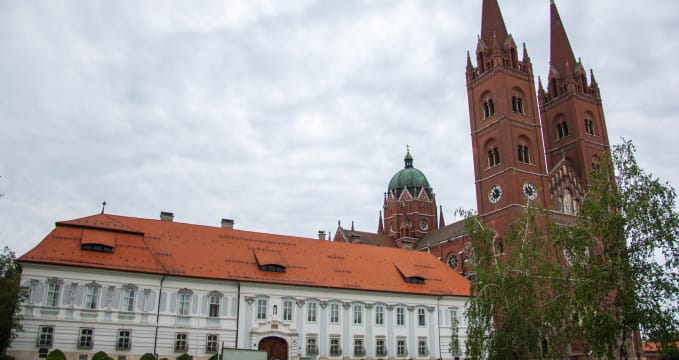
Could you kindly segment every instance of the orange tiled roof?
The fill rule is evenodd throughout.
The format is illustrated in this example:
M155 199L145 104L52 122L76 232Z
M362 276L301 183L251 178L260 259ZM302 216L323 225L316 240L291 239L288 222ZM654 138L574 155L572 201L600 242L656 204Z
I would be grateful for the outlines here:
M297 285L436 295L469 295L469 282L430 254L402 249L343 243L174 222L101 214L57 223L55 229L33 249L18 259L25 263L43 263L191 277ZM100 244L113 247L113 253L82 250L81 246L86 240L88 244ZM406 283L398 269L426 279L424 284ZM286 272L261 271L259 265L282 265Z

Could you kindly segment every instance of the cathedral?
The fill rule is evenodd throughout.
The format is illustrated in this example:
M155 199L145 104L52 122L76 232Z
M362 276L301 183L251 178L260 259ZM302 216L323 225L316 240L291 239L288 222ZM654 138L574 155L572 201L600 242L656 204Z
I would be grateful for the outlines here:
M566 223L572 221L585 190L585 182L600 153L610 150L599 87L591 70L587 71L580 59L575 56L554 1L550 2L550 63L544 86L539 76L536 87L532 63L525 45L519 47L507 29L497 0L483 0L481 26L474 57L468 53L465 71L468 101L478 215L497 233L498 248L503 249L502 237L518 214L528 203L553 211L555 221ZM436 205L433 189L423 172L414 167L413 155L408 150L404 159L404 168L398 171L389 182L378 224L376 233L338 228L333 240L413 249L432 253L460 273L468 276L470 270L464 262L468 254L463 221L446 224L440 207Z
M44 357L55 348L65 352L69 360L88 360L97 349L123 360L136 360L147 352L161 358L186 354L207 360L225 348L267 351L267 358L286 359L435 359L458 359L463 356L466 333L465 304L470 294L469 248L462 220L447 225L431 185L408 148L401 169L389 180L375 233L339 226L331 242L319 231L319 239L307 239L237 230L227 218L217 227L174 222L172 213L162 213L159 221L103 213L56 223L54 230L32 250L17 259L23 268L22 282L31 292L22 309L24 330L14 342L9 354L20 360ZM550 5L551 28L549 73L536 81L526 45L519 47L505 25L497 0L483 0L480 31L474 55L466 54L466 78L478 214L497 234L498 247L502 250L502 236L524 207L531 203L552 211L557 222L572 222L584 194L587 176L609 144L598 83L573 51L554 1Z

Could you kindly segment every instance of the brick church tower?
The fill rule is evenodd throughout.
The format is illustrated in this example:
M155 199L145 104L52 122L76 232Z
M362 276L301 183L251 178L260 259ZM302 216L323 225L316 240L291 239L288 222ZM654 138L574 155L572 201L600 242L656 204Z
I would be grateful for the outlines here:
M591 69L589 79L580 59L576 60L555 3L551 0L550 9L550 61L547 90L539 83L538 97L542 122L544 127L545 151L547 156L550 208L560 213L573 214L577 211L579 202L584 193L584 184L599 154L609 150L609 142L599 89Z
M385 195L383 207L384 213L384 221L380 220L378 233L387 234L399 248L413 248L415 243L425 235L438 228L437 217L437 209L435 195L425 175L413 166L413 158L408 149L404 159L404 167L393 176L388 185L388 191Z
M498 234L503 234L523 206L532 201L545 207L547 198L546 167L541 126L535 88L532 64L524 44L520 60L515 40L507 31L497 0L484 0L482 7L482 24L476 50L476 67L468 53L466 73L477 199L477 211L487 224L496 230Z
M532 65L525 46L521 61L514 40L507 31L497 0L483 0L481 34L478 40L476 52L476 67L468 54L466 74L475 172L478 214L501 236L522 207L531 202L560 214L571 215L576 213L585 190L585 182L599 154L610 149L599 89L591 70L589 80L581 61L575 57L554 1L550 2L551 21L550 48L550 61L547 88L538 80L537 100ZM567 217L561 217L562 221L568 222Z

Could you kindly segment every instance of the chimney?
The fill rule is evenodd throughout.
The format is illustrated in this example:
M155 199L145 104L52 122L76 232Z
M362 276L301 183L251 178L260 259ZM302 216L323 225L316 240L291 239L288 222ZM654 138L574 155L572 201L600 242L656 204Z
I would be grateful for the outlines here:
M160 220L164 221L173 222L174 215L172 212L162 211L161 210L160 216Z
M321 240L326 240L326 235L325 231L321 230L319 230L318 233L318 239Z
M233 229L234 227L234 221L235 220L231 219L222 218L221 223L221 227L225 229Z

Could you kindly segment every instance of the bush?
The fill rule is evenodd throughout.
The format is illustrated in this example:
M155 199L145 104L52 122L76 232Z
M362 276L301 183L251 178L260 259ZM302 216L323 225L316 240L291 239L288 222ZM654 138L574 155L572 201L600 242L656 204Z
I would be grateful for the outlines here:
M180 355L175 359L178 360L189 360L192 358L186 353L184 353Z
M156 360L156 358L153 354L149 353L144 353L139 360Z
M62 351L58 349L55 349L49 353L46 359L49 360L66 360L66 357Z
M219 354L216 353L212 355L208 360L218 360L219 358Z
M99 351L92 356L92 360L113 360L113 358L111 357L106 353L102 351Z

